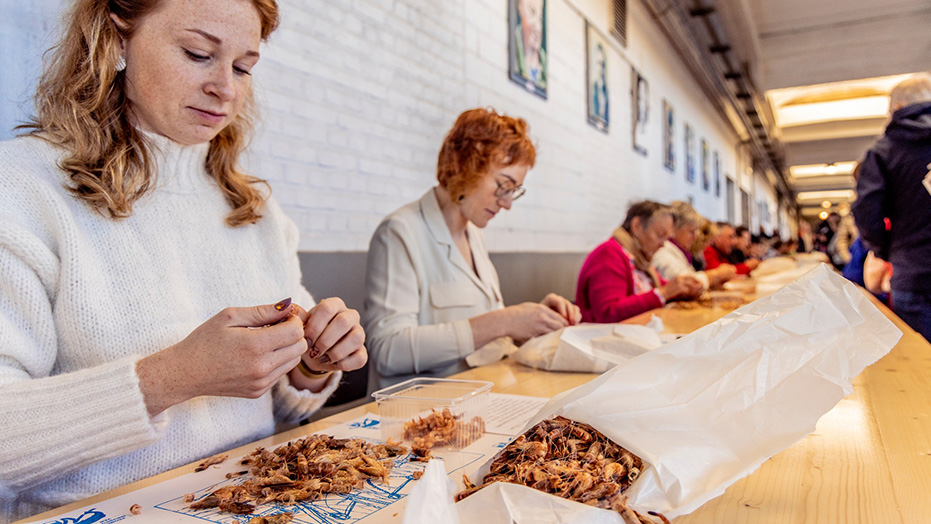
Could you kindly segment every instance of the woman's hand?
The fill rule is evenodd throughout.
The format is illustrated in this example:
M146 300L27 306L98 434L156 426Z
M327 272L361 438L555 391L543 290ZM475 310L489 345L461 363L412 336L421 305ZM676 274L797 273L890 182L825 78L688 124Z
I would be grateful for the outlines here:
M658 289L663 296L667 300L683 297L696 297L701 294L703 286L699 280L690 275L678 275Z
M150 416L156 416L167 408L195 397L205 395L250 398L258 398L266 392L286 373L296 366L301 356L307 349L304 325L300 318L292 313L290 298L277 304L225 309L199 326L184 339L172 346L140 360L137 364L140 385Z
M562 296L550 292L540 303L545 305L559 314L566 319L569 325L577 325L581 320L581 315L580 308Z
M539 303L526 302L516 305L507 307L500 311L507 330L506 334L512 337L516 343L521 343L531 338L545 334L568 326L570 321L549 306Z
M344 302L339 298L334 297L321 300L307 312L295 305L295 312L304 323L304 337L307 342L308 352L302 357L308 368L314 371L350 371L361 368L367 361L367 352L364 345L365 335L360 323L360 315L356 310L347 308Z
M722 264L714 269L708 270L704 270L709 279L709 286L711 287L718 286L730 280L736 276L736 266L729 264Z

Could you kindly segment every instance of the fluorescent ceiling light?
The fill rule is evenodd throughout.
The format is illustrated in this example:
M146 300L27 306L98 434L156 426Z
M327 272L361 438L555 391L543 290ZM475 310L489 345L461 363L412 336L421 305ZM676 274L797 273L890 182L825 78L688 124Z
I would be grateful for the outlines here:
M905 74L805 86L801 86L767 91L766 95L772 106L776 122L779 127L787 127L827 122L877 118L884 118L888 116L889 102L888 94L894 86L911 75Z
M825 191L818 191L802 192L798 193L797 198L799 201L808 200L838 200L845 199L852 200L856 193L852 190L827 190Z
M801 165L791 166L789 170L792 177L799 178L822 176L851 175L857 163L853 161L839 162L832 164L821 164Z
M828 122L878 118L884 118L888 115L889 97L882 95L858 98L784 106L778 109L776 113L777 124L783 127L788 127Z

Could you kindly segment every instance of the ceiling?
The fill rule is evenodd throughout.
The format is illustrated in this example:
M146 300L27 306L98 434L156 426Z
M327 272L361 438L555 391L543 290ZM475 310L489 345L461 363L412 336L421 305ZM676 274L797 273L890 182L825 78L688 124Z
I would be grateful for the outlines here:
M720 15L732 48L756 89L764 94L772 114L770 133L780 146L790 190L796 199L803 216L813 218L822 210L840 207L854 198L851 168L883 131L888 117L888 93L906 74L931 69L931 0L717 0L715 10Z

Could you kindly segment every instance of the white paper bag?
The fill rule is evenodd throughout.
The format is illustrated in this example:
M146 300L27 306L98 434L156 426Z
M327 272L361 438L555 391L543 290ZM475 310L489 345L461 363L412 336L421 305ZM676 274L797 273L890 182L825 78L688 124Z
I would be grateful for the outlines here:
M800 265L793 259L786 256L780 256L762 260L760 264L751 272L751 276L755 278L782 272L791 271L797 269ZM811 266L807 266L807 269L811 269Z
M455 505L460 521L464 523L496 524L625 524L619 513L556 497L522 485L497 482L464 499Z
M658 511L671 518L690 512L722 493L733 482L753 472L766 460L813 432L818 419L852 390L851 382L863 369L887 353L902 334L864 295L862 291L822 264L774 294L758 300L678 340L615 367L590 382L553 399L532 418L527 427L557 415L589 424L649 463L628 492L631 506L641 512ZM495 499L487 487L468 497L476 504ZM488 463L472 477L479 482L488 468Z
M468 355L465 360L470 367L477 367L489 364L500 360L517 351L517 347L510 336L505 336L493 340Z
M460 520L456 508L451 504L456 492L456 485L447 475L443 461L435 458L427 463L423 475L410 492L403 518L403 524L459 524Z
M617 364L622 363L658 347L662 344L655 330L649 327L637 325L605 324L583 324L576 326L570 326L527 341L510 357L527 366L550 371L564 371L601 373Z

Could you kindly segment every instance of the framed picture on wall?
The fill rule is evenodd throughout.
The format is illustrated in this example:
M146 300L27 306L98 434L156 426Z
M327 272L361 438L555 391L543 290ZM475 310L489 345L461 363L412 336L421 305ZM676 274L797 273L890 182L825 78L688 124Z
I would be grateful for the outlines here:
M674 132L674 112L673 108L665 98L663 101L663 123L664 129L663 133L664 139L664 167L669 171L673 172L675 168L675 150L674 145L675 141Z
M633 144L633 149L643 156L647 156L646 140L647 130L649 122L649 89L647 80L632 66L631 71L632 130Z
M701 143L701 157L702 179L702 188L706 191L710 189L710 156L709 147L706 139L702 138Z
M591 24L586 21L586 83L588 95L587 99L588 115L588 122L600 130L607 133L609 124L609 92L607 82L607 57L608 43Z
M719 153L716 149L713 154L713 166L714 188L714 195L718 198L721 194L721 183L720 160Z
M684 128L684 152L686 160L686 178L688 182L694 182L696 177L695 147L694 144L694 133L691 127L688 123L685 123Z
M545 99L547 99L546 0L508 0L509 8L509 75L511 80L521 85L531 92Z

